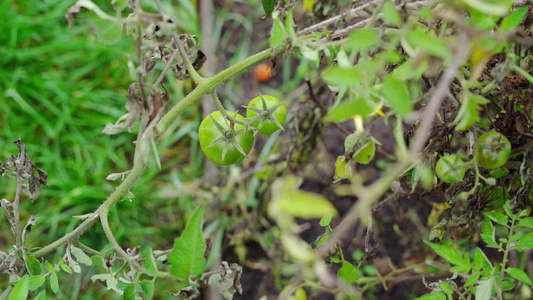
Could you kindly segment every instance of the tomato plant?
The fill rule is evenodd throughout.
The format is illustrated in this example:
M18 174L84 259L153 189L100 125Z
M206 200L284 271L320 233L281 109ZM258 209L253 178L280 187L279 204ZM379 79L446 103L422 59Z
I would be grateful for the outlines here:
M251 100L248 105L246 113L248 118L252 120L252 125L259 129L259 133L266 134L271 134L282 128L286 120L286 109L281 101L276 97L269 95L261 95Z
M464 177L466 170L465 165L464 167L464 162L458 154L447 154L442 156L437 163L435 168L436 174L443 182L450 183L456 183L462 181Z
M249 153L252 148L254 140L252 131L246 129L246 126L238 123L233 123L229 120L219 111L215 111L203 119L199 128L199 134L200 146L206 157L215 163L221 165L228 165L236 163L240 161ZM226 114L230 115L236 120L244 122L244 117L236 113L226 111Z
M478 140L475 147L475 157L478 164L483 167L487 169L495 169L503 166L510 156L511 152L511 145L508 139L500 133L491 131L492 132L487 132L481 135Z

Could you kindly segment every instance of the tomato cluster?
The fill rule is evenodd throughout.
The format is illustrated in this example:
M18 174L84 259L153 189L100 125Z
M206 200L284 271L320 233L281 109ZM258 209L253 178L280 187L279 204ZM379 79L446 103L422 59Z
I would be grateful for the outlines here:
M474 163L486 169L496 169L501 167L506 163L510 156L511 152L511 145L508 139L503 135L497 132L491 131L483 134L479 137L474 147ZM461 158L460 154L448 154L441 157L438 161L435 167L436 174L443 182L450 183L456 183L462 181L469 163L467 163Z
M268 95L262 95L251 100L246 108L247 119L235 112L223 111L216 111L204 118L199 127L199 136L200 146L206 157L215 163L221 165L227 165L234 164L244 159L253 147L255 132L266 134L271 134L282 128L286 120L286 109L282 102L274 96Z

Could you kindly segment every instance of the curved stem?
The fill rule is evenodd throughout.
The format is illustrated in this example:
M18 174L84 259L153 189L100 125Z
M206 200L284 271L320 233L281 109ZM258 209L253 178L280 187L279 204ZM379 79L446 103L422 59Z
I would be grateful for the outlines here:
M203 95L209 93L217 86L231 77L245 70L253 65L269 58L273 52L273 49L269 48L246 59L224 70L212 77L207 79L199 84L196 88L180 101L160 120L155 129L158 136L165 132L173 121L178 117L192 104L200 100ZM33 253L36 258L41 257L53 251L64 244L75 241L96 222L103 210L108 210L115 205L132 186L145 169L144 161L140 157L135 159L133 168L125 179L115 190L103 204L90 216L86 219L75 229L59 239Z
M234 123L237 123L245 126L249 126L250 125L246 122L238 120L234 118L228 114L223 106L221 101L215 91L214 90L211 94L214 100L217 107L223 116L229 120Z
M204 95L212 92L214 88L230 78L256 64L269 58L273 54L273 49L269 48L250 57L226 69L198 84L194 90L192 91L167 113L159 122L156 127L157 134L161 134L167 130L171 123L191 104L199 100Z

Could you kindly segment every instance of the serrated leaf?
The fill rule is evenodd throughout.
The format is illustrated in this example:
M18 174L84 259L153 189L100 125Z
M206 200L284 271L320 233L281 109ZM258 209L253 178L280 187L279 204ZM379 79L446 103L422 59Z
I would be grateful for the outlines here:
M432 248L436 253L447 261L455 265L459 266L463 266L468 263L463 258L458 250L446 245L442 245L436 244L426 241L424 241L424 243Z
M346 48L357 51L366 51L375 46L379 40L378 31L372 28L364 28L360 29L356 29L349 35L348 40L345 44Z
M128 284L124 290L123 297L124 300L136 300L137 298L135 295L135 285L133 284Z
M59 286L57 274L54 272L53 271L50 275L49 280L50 287L53 293L56 294L57 294L58 290L59 290Z
M412 110L413 106L410 95L409 90L407 86L403 81L399 80L392 76L387 76L383 81L382 93L386 99L390 102L392 108L399 114L403 117L407 117Z
M25 255L25 263L29 274L32 275L38 275L42 274L40 262L32 255L30 253L26 252Z
M191 276L198 276L202 273L202 269L206 261L204 255L206 248L206 243L202 235L203 221L203 209L197 208L189 220L180 238L176 239L172 253L168 254L167 258L171 265L170 269L170 273L182 280L188 281Z
M100 256L92 256L91 259L92 264L98 267L106 269L105 262L104 258Z
M418 48L423 51L427 53L441 58L447 60L451 60L452 56L451 52L438 38L433 35L424 32L419 29L408 31L405 37L409 43L414 48Z
M439 287L444 293L448 295L452 295L454 292L454 291L453 287L449 284L443 281L442 281L440 282L439 283Z
M140 284L142 290L145 296L148 300L152 299L154 294L154 282L150 280L142 280Z
M491 278L483 280L478 281L478 283L476 286L475 300L490 300L492 291L492 287L494 280L493 276Z
M391 25L397 26L401 25L402 21L402 19L400 13L396 10L395 6L391 1L387 1L383 6L382 13L383 11L383 20L387 23Z
M515 28L520 24L527 14L529 10L529 6L523 6L511 12L508 16L503 19L501 23L500 28L501 31L506 32L511 30Z
M262 0L263 10L264 8L265 13L268 17L272 17L272 13L275 5L275 0Z
M357 267L346 261L343 261L341 267L338 272L338 277L343 280L347 283L350 284L357 282L358 278L357 273Z
M325 70L322 74L322 79L330 85L335 86L349 86L357 84L362 81L362 75L359 69L355 67L345 68L338 66L331 66Z
M158 271L156 262L151 248L146 256L146 258L144 264L144 266L148 275L153 277L154 276L156 275Z
M74 256L78 262L84 265L88 266L92 266L93 262L89 256L82 250L81 249L76 247L73 245L71 245L70 248L71 254L74 255Z
M432 294L427 294L417 298L414 299L416 300L445 300L447 299L445 294L443 293L430 293Z
M270 47L275 48L283 44L287 36L286 32L280 19L276 18L275 18L271 29L269 41L270 45Z
M36 276L31 276L29 279L29 290L32 291L36 290L37 289L42 286L45 282L45 276L43 275L38 275Z
M329 110L329 111L324 120L326 122L341 122L352 119L354 116L359 115L364 117L362 118L367 118L370 114L374 113L376 108L370 104L363 98L354 98L343 102Z
M479 0L463 0L461 1L470 7L479 11L485 14L492 15L503 16L508 12L509 8L512 3L512 0L489 1Z
M517 226L524 227L528 228L533 229L533 217L529 217L521 219L520 219L517 225Z
M520 269L512 267L508 267L505 271L511 276L516 279L529 285L532 285L533 283L527 273Z
M500 212L492 211L487 211L489 212L484 212L484 215L494 222L503 225L507 225L509 221L507 216L504 214Z
M63 271L69 274L73 273L72 272L72 269L64 263L62 263L60 264L61 268L62 270L63 268Z
M468 278L465 282L464 287L468 287L472 286L477 282L480 277L480 273L476 272L469 276Z
M333 205L325 198L319 194L311 193L299 190L294 191L287 191L281 194L277 200L277 206L280 211L294 217L308 219L321 218L325 216L334 216L338 215L337 211Z
M456 124L456 131L463 131L468 130L471 126L480 121L480 117L481 105L484 105L490 102L488 100L480 96L471 93L467 91L462 95L462 103L460 108L455 119L452 124Z
M28 296L29 290L29 279L27 274L20 279L18 281L13 288L10 294L9 295L9 300L26 300Z

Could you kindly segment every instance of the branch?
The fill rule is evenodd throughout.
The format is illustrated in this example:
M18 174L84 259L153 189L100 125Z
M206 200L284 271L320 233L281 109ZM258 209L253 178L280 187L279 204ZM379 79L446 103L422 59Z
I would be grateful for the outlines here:
M448 88L458 71L468 52L468 40L464 33L459 35L458 40L458 48L452 62L443 74L423 114L418 132L413 140L412 145L409 151L409 157L396 163L391 170L380 179L367 188L361 187L358 193L359 199L350 209L347 214L341 222L332 232L328 240L321 247L317 248L317 252L323 256L328 254L334 247L355 225L360 217L362 212L369 213L371 208L390 188L392 182L405 172L412 163L416 161L426 142L430 131L433 126L433 121L436 114L441 105L442 99L446 96Z

